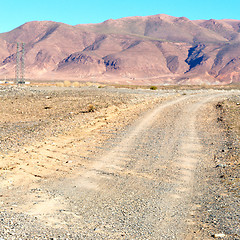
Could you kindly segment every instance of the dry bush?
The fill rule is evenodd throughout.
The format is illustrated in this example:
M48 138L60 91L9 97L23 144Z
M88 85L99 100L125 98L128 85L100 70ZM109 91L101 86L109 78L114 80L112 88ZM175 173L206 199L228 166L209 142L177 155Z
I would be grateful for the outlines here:
M64 84L64 87L70 87L72 85L70 81L66 80L65 80L63 84Z
M57 82L56 85L58 87L64 87L64 83L62 82Z
M74 87L80 87L80 83L78 82L73 82L72 85Z
M94 112L96 109L97 108L93 105L91 103L88 107L88 110L86 111L90 112Z

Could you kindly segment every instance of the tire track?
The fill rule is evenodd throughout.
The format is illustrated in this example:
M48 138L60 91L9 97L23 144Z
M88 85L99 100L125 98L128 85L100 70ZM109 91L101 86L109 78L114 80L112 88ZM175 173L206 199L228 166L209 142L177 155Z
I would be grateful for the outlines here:
M192 222L190 216L192 205L192 185L194 181L194 173L197 162L203 160L203 154L197 131L197 114L205 104L225 95L221 93L217 95L202 94L195 96L183 96L176 100L165 103L146 115L139 121L133 127L114 148L106 153L100 158L96 158L96 162L92 165L92 169L78 178L74 184L81 189L87 186L87 198L89 203L93 197L96 202L92 207L100 206L104 203L108 202L112 209L117 212L121 210L131 214L127 217L116 214L118 218L126 223L120 226L109 212L100 215L102 219L110 218L127 236L142 239L185 239L186 230L188 225L191 226ZM147 155L143 155L147 151L146 146L153 148L159 148L158 158L154 158L154 150ZM101 236L107 236L112 234L110 228L101 230ZM159 135L163 135L162 140L152 145L151 141ZM135 215L137 228L131 223L133 219L131 215ZM165 114L167 114L168 119L163 119ZM142 231L142 237L137 231ZM138 206L140 201L143 206Z

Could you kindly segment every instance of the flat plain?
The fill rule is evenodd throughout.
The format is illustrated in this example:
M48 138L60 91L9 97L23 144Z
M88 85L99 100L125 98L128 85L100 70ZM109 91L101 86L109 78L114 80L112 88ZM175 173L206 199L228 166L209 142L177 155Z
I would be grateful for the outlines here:
M239 137L240 91L232 89L225 90L209 89L162 89L158 90L87 86L81 88L48 86L0 86L0 140L1 144L0 167L0 239L9 239L208 239L222 237L226 239L240 239L239 218Z

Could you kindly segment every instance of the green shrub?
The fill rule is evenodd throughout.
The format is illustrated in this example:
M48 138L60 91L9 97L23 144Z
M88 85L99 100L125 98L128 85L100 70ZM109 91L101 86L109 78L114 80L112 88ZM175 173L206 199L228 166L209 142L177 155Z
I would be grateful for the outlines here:
M159 89L155 86L152 86L151 85L150 90L156 90Z

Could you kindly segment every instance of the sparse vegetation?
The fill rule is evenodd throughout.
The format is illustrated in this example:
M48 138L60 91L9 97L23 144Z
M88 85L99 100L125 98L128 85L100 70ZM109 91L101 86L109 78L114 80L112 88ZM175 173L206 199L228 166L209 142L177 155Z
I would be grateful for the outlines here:
M88 110L86 111L90 112L94 112L96 109L96 107L92 104L91 103L88 107Z
M159 89L155 86L152 86L151 85L150 90L156 90Z
M64 87L64 83L62 82L57 82L56 85L58 87Z
M71 82L67 80L63 81L65 82L57 82L56 85L58 87L80 87L80 83L78 82Z
M78 82L73 82L72 85L72 87L80 87L80 83Z
M63 84L64 84L64 87L70 87L72 85L70 81L66 80L65 80Z

